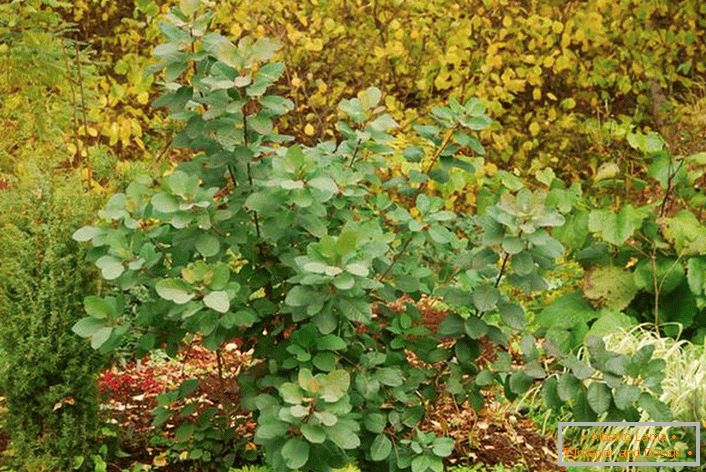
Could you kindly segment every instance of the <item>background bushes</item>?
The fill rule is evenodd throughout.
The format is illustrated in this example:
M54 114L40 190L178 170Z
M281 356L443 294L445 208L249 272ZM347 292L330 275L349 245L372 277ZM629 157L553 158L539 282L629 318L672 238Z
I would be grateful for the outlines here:
M692 152L704 144L703 126L705 74L706 6L696 0L668 2L638 0L567 2L416 0L411 1L383 0L372 2L335 0L246 2L229 0L214 2L217 23L227 34L276 37L284 45L279 57L287 62L287 71L279 85L297 104L294 113L279 126L285 131L312 142L316 136L333 134L338 100L374 84L388 96L385 103L402 125L412 125L421 113L453 96L462 102L474 95L484 100L498 126L483 133L490 160L497 166L533 172L550 164L555 170L577 177L592 176L603 162L615 162L622 171L631 170L624 135L633 126L660 130L677 152ZM79 23L77 38L97 44L106 66L101 101L109 106L95 115L101 136L126 157L132 152L158 154L159 148L152 149L150 136L164 132L163 120L140 107L149 103L151 76L140 73L157 38L156 16L176 2L142 0L132 9L99 0L84 0L63 11L66 18Z

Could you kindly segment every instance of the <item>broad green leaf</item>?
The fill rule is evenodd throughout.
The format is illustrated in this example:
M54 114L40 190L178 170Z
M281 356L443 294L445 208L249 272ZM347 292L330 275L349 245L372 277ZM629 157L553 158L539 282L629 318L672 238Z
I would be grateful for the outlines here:
M271 419L266 422L260 422L256 431L256 438L266 440L278 438L284 436L287 432L289 428L289 424L278 420L271 420Z
M381 91L377 87L371 86L364 91L359 94L359 99L362 106L366 109L371 109L377 106L380 101L382 96Z
M104 279L108 280L112 280L116 279L121 276L125 269L123 265L121 260L114 257L106 255L99 258L96 262L96 266L101 269L101 273Z
M397 368L387 367L376 369L375 373L375 377L381 384L392 387L398 387L404 383L404 379L401 371Z
M693 213L687 210L681 210L677 214L670 218L663 218L662 232L665 238L675 246L677 254L684 256L695 255L700 255L706 253L706 227L697 218Z
M606 412L610 408L612 396L610 389L606 384L595 381L589 385L587 393L587 400L591 408L599 415Z
M105 327L105 323L101 320L93 317L84 317L74 324L71 330L76 334L81 337L87 338L92 336L99 330Z
M441 225L437 224L431 224L428 230L428 233L431 239L435 242L441 244L445 244L450 243L453 239L453 233Z
M332 195L338 193L338 187L334 180L329 177L325 176L318 176L308 181L308 185L318 190Z
M230 329L236 326L241 327L251 327L258 319L257 315L252 310L244 309L233 312L226 312L220 319L220 324L227 329Z
M464 324L464 328L466 333L470 338L474 339L478 339L486 335L488 331L488 325L482 320L478 316L471 315L465 320Z
M483 285L474 290L471 297L474 305L481 312L486 312L495 308L500 295L500 293L498 289L490 285Z
M205 233L198 235L195 244L196 249L205 257L211 257L219 253L220 247L219 239L212 235Z
M410 146L403 151L403 155L406 160L413 163L420 162L423 158L425 154L424 149L418 146Z
M628 204L621 208L617 214L610 210L603 209L590 211L588 226L590 231L596 233L605 241L611 244L618 246L622 245L626 240L634 235L635 231L639 229L649 213L642 208L637 209Z
M308 392L312 394L316 394L321 389L321 384L317 378L315 378L310 370L306 368L304 368L299 371L298 376L298 385L303 389Z
M679 259L671 257L658 257L654 262L654 267L652 260L646 258L641 260L636 267L633 274L635 285L639 288L651 293L655 293L655 283L661 295L667 294L673 291L683 283L686 277L684 267Z
M323 428L319 426L304 423L300 428L303 435L305 439L311 443L323 443L326 439L326 434Z
M84 307L87 314L95 318L102 319L109 318L117 315L117 306L114 299L110 300L95 296L89 296L84 299Z
M344 256L355 249L357 245L358 238L356 232L349 230L344 230L339 236L337 240L337 253L342 256Z
M555 377L551 377L544 382L542 389L542 396L544 403L547 407L552 409L556 409L560 408L563 402L559 396L558 391L558 382Z
M532 385L533 379L522 371L518 370L511 374L509 382L510 388L513 393L518 394L522 394L526 392L530 387Z
M96 350L101 348L109 339L113 331L113 327L103 327L96 331L91 337L91 347Z
M584 324L597 317L597 313L591 306L582 296L580 292L576 291L560 297L556 299L544 308L536 318L537 324L543 327L550 328L572 329L579 325Z
M285 298L285 302L287 305L296 307L308 305L311 302L313 294L305 287L301 286L295 286L290 289Z
M479 372L475 379L474 383L479 386L486 386L491 385L494 381L494 377L493 373L487 370L482 370L484 371Z
M447 316L439 325L437 332L440 336L457 336L463 334L465 331L465 320L460 316L454 313Z
M597 417L596 414L590 406L587 399L585 391L579 391L575 399L573 407L573 416L575 421L581 421L586 422L595 421Z
M561 364L568 368L570 368L573 374L579 379L583 380L589 377L594 374L595 370L586 363L572 355L565 357L561 362Z
M385 415L381 413L368 413L364 418L363 424L367 430L373 433L382 433L387 423L387 419Z
M155 284L155 289L158 295L163 299L172 301L177 304L185 304L194 298L194 294L189 285L182 281L177 279L162 279Z
M640 396L640 390L638 386L622 384L616 387L614 397L615 406L621 410L626 410L632 407L637 400Z
M433 441L432 447L432 451L436 456L441 457L447 457L451 455L453 451L454 447L454 440L451 438L438 438Z
M325 402L335 402L342 398L348 391L350 384L350 376L348 372L344 370L337 370L324 375L319 379L320 385L319 395Z
M161 192L154 195L151 200L152 205L154 209L162 213L173 213L179 210L179 200L175 196L162 192Z
M687 268L687 278L689 287L692 293L697 296L705 295L706 291L706 257L692 257L688 259Z
M278 389L280 395L284 401L288 403L294 405L299 404L303 401L303 396L301 390L299 386L293 383L286 382L281 385Z
M558 395L562 402L566 402L575 398L581 390L581 382L573 375L565 371L559 378L557 388Z
M320 337L315 340L318 351L319 350L329 350L333 351L345 349L347 346L344 340L338 336L331 334Z
M382 434L378 434L373 441L370 447L371 461L382 461L388 458L392 450L392 443L386 435Z
M223 291L215 291L207 294L203 299L204 304L208 307L220 313L224 313L228 311L230 307L230 300L227 292Z
M345 266L345 270L350 273L357 276L363 277L367 277L369 273L368 267L362 263L352 263Z
M599 317L591 326L591 327L586 334L586 338L592 336L601 338L613 333L623 330L627 331L630 327L635 325L636 321L632 318L622 313L611 310L601 310Z
M290 438L284 445L282 448L281 453L287 465L290 469L298 469L304 466L307 462L309 458L309 453L310 447L308 443L299 438Z
M638 405L649 415L650 419L654 421L665 422L672 421L673 417L671 410L668 405L646 392L643 392L638 399Z
M625 309L633 299L639 290L635 284L633 274L617 266L600 266L586 271L583 286L584 294L588 299L593 301L594 305L619 310Z
M94 237L102 232L102 230L98 228L91 226L85 226L73 232L72 238L76 241L81 242L85 242L90 240L94 238Z
M191 438L196 428L195 424L191 423L183 423L176 429L175 434L175 440L177 443L181 443L185 442Z
M184 15L188 17L194 14L197 10L201 4L201 0L179 0L179 9Z
M524 311L521 305L513 303L500 302L498 307L502 321L511 328L519 330L523 329L526 324L526 319Z
M357 434L359 427L355 421L343 419L339 419L333 426L327 428L328 438L341 448L346 450L359 448L360 444L360 439Z

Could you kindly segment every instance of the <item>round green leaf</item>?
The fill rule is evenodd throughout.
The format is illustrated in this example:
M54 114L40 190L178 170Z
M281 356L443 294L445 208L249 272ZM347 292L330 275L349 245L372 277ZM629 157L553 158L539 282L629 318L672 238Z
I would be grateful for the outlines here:
M107 342L111 335L113 331L113 327L102 327L91 336L91 347L97 350Z
M599 382L594 382L589 385L587 393L587 401L592 410L598 414L601 414L605 412L610 408L612 396L610 389L606 384Z
M92 336L94 334L99 330L105 327L104 321L93 317L85 317L80 320L73 325L72 330L74 333L81 337L87 338Z
M220 313L224 313L228 311L230 307L230 301L227 292L223 291L215 291L207 294L203 299L204 304L208 307Z
M100 233L101 230L92 226L85 226L73 232L72 238L76 241L81 242L85 242L91 240L95 236Z
M475 289L472 294L472 299L473 303L478 310L482 312L486 312L495 308L500 295L500 293L498 289L490 285L484 285Z
M114 257L105 255L107 256L103 256L96 261L96 266L101 269L102 276L107 280L113 280L118 278L123 273L125 269L123 265L121 260Z
M194 295L191 291L191 287L183 281L176 279L162 279L155 285L155 289L160 297L167 300L172 301L177 304L184 304L194 298Z
M197 250L205 257L210 257L215 255L219 252L220 246L219 240L216 237L206 233L203 233L196 238L195 246Z
M115 304L103 298L95 296L89 296L84 299L84 307L87 314L95 318L104 319L117 315Z
M371 460L376 461L382 461L388 458L392 450L392 443L388 437L383 434L378 434L373 441L370 448Z
M319 426L304 423L300 428L303 435L305 439L311 443L323 443L326 439L326 434L323 428Z
M307 463L309 456L309 449L310 447L308 443L299 438L290 438L282 448L281 453L287 466L291 469L298 469L302 467Z

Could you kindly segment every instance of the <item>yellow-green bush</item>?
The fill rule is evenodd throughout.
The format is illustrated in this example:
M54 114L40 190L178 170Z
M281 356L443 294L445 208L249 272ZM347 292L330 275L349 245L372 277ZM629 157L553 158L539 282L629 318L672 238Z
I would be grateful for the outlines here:
M623 146L624 130L632 125L656 128L673 137L675 146L688 133L693 144L694 127L702 126L689 110L702 97L706 79L706 5L697 0L666 2L654 0L593 0L578 2L411 0L354 1L328 0L243 2L239 0L213 1L219 25L231 35L273 36L280 39L288 69L280 88L297 102L298 109L283 131L312 138L334 132L337 101L369 85L376 85L389 94L386 103L404 125L415 122L417 112L435 105L453 95L464 99L474 95L484 98L499 126L485 133L491 161L499 165L535 170L549 164L584 175L592 173L600 162L618 158ZM151 78L138 74L157 32L152 18L167 7L162 1L140 0L134 10L103 0L82 0L74 3L69 15L79 23L82 37L100 45L109 75L104 86L104 119L99 128L106 141L121 148L142 147L145 137L162 124L160 119L149 120L128 102L147 104ZM671 134L670 121L684 118L685 122Z

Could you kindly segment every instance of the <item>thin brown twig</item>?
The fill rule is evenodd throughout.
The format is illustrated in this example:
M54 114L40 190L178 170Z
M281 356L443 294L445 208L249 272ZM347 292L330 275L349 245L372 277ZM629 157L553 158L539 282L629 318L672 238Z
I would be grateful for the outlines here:
M82 76L80 51L77 41L75 44L75 51L77 71L77 75L81 104L81 109L83 121L84 136L88 137L88 122L86 108L85 96ZM87 149L84 161L84 165L86 170L86 177L88 189L91 189L92 179L92 170L90 166L90 161Z
M81 143L78 131L78 119L76 107L76 94L74 84L73 74L71 74L71 67L68 54L64 40L62 39L61 43L63 55L65 59L66 69L68 76L69 87L71 96L72 120L72 125L74 138L76 149L77 163L80 163L81 159Z

